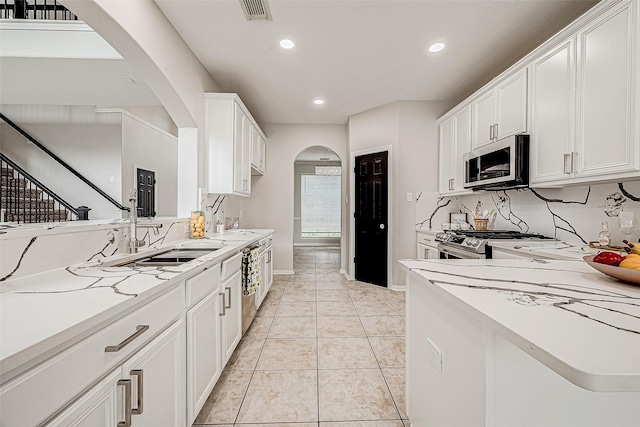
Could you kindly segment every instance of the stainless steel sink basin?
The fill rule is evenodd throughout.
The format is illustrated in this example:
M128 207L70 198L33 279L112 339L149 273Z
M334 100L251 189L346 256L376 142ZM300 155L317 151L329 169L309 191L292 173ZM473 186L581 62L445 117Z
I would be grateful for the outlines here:
M154 254L153 256L144 256L137 259L125 261L111 265L115 267L170 266L178 266L210 253L220 248L176 248Z

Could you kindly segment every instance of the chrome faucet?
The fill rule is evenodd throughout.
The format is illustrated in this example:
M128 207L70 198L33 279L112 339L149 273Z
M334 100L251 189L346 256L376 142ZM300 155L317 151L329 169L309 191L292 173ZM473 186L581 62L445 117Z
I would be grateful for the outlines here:
M138 253L138 247L145 245L145 241L137 239L137 225L138 221L137 212L137 188L131 188L129 196L130 208L129 221L130 235L128 249L128 253Z
M138 224L137 207L137 189L134 188L130 190L129 200L131 205L129 218L130 236L128 248L128 253L137 253L139 247L143 246L146 244L145 240L139 240L137 237L137 228L153 228L154 235L159 235L159 229L162 228L162 224Z

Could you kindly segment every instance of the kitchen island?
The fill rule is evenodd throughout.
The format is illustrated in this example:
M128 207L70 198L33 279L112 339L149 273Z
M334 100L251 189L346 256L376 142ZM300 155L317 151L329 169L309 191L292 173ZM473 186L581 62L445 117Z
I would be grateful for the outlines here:
M407 413L414 427L433 426L617 426L637 426L640 419L640 287L623 283L597 272L582 261L517 259L516 260L408 260L399 262L407 271Z

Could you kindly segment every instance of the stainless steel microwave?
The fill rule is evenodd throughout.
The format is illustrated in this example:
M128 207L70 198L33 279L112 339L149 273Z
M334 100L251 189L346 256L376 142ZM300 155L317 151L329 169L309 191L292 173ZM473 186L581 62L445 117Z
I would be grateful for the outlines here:
M470 188L474 190L499 190L523 187L527 187L529 183L529 135L517 135L502 139L464 154L464 188Z

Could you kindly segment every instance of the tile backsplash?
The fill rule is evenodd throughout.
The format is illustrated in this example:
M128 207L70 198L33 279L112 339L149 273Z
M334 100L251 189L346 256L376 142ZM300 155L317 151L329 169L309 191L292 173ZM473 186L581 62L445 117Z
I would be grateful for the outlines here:
M417 192L415 197L416 213L416 229L441 229L443 223L450 223L450 213L465 213L468 222L473 225L473 213L478 205L481 210L496 211L494 229L513 230L542 234L573 243L586 243L597 240L602 222L607 221L612 235L612 244L620 244L625 235L618 229L620 213L633 214L638 228L631 234L633 242L640 239L640 180L637 181L570 187L559 189L533 189L481 192L463 196L441 197L435 192Z

